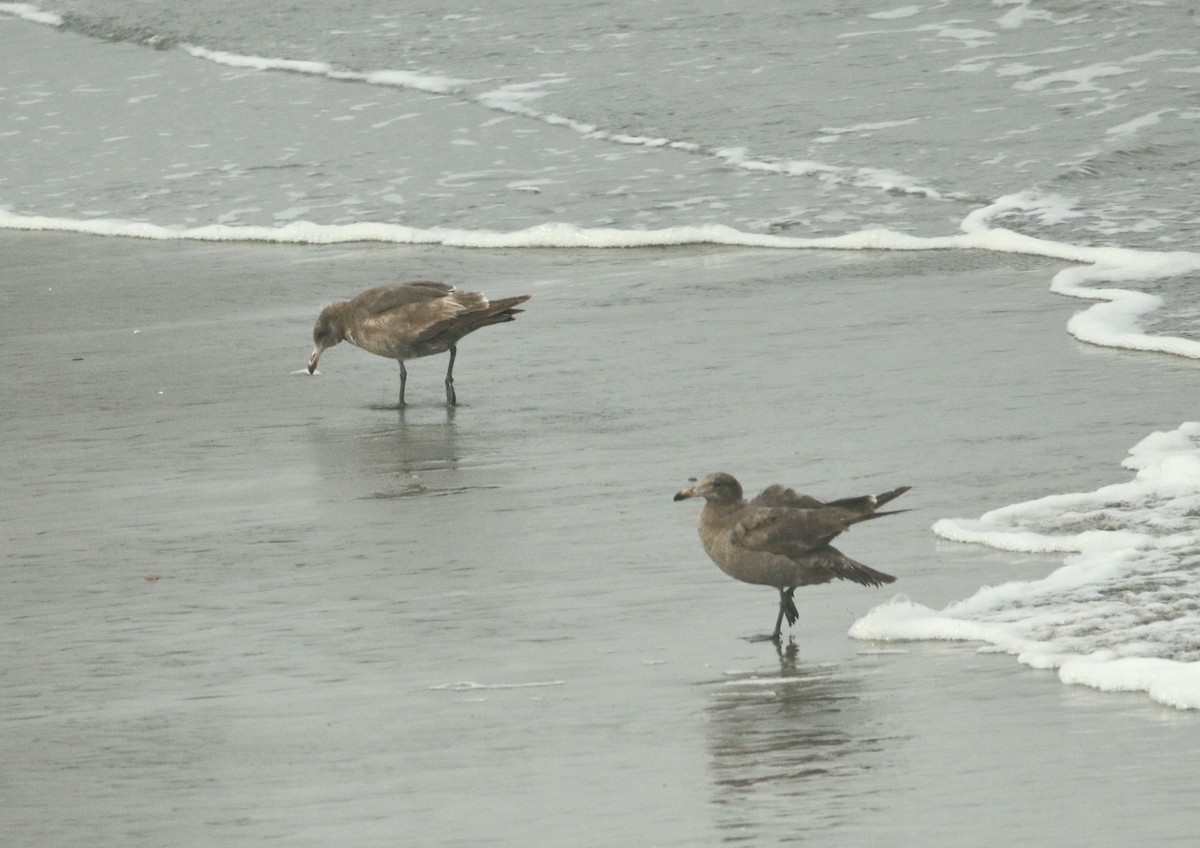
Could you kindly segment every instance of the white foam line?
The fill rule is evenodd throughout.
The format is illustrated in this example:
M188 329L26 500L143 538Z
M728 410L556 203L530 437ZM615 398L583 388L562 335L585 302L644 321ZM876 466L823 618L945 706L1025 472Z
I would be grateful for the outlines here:
M1200 253L1156 253L1129 249L1079 246L1027 236L999 227L947 236L921 237L882 228L863 230L830 237L807 238L745 232L725 225L711 224L653 229L587 228L565 223L547 223L516 231L466 230L435 227L423 228L384 223L320 224L297 220L278 227L218 225L181 228L117 219L72 219L25 215L0 209L0 228L23 230L50 230L162 240L234 241L327 244L362 242L382 242L482 248L624 248L705 244L783 249L873 250L910 251L969 249L1032 255L1103 266L1107 271L1094 279L1113 279L1126 264L1150 261L1162 272L1180 273L1200 266ZM1108 298L1121 290L1098 290L1060 284L1057 290L1074 296Z
M483 684L471 681L462 681L444 684L433 685L426 688L435 691L460 691L493 690L552 687L565 685L566 681L562 680L554 680L552 681L540 681L520 683L500 684Z
M192 57L232 67L263 71L281 71L322 76L339 81L349 81L417 90L430 93L444 94L458 91L466 81L448 77L404 71L387 70L366 72L355 72L339 69L325 62L262 57L230 53L187 44L180 47Z
M1002 229L939 237L920 237L885 229L864 230L833 237L805 238L745 232L725 225L713 224L650 229L586 228L564 223L547 223L516 231L466 230L435 227L422 228L386 223L318 224L299 220L277 227L215 224L188 228L173 228L150 223L116 219L72 219L20 214L0 209L0 228L19 230L42 230L163 240L227 241L328 244L363 242L380 242L476 248L624 248L705 244L782 249L880 250L916 251L954 249L980 249L998 252L1031 254L1083 263L1144 255L1136 251L1080 247L1033 238ZM1200 254L1185 254L1200 260Z
M165 240L228 241L315 244L379 242L486 249L515 248L623 248L707 244L778 249L877 250L906 251L969 249L1042 256L1084 264L1058 272L1052 280L1051 291L1078 298L1104 301L1070 318L1067 331L1082 341L1108 347L1168 353L1200 359L1200 342L1176 337L1147 335L1137 329L1137 319L1162 304L1160 298L1140 292L1116 288L1089 288L1083 283L1128 280L1150 280L1200 271L1200 253L1144 251L1120 248L1078 246L1024 235L1002 228L984 227L983 217L974 212L962 224L966 232L951 236L920 237L885 229L870 229L833 237L803 238L745 232L723 225L683 226L652 230L580 227L563 223L550 223L512 232L413 227L382 223L325 225L296 220L280 227L213 225L190 228L169 228L149 223L104 219L82 220L22 215L0 209L0 229L41 230Z
M42 11L36 5L21 3L0 3L0 14L5 14L31 22L54 27L61 27L63 23L63 18L56 14Z

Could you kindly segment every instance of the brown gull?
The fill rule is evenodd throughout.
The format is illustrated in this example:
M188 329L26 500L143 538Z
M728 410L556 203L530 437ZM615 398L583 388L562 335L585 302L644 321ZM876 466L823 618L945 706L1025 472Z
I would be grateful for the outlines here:
M733 476L717 471L675 494L675 502L697 496L706 498L697 527L706 553L723 572L743 582L776 587L780 594L779 612L770 639L778 643L784 617L791 627L799 617L792 595L797 587L827 583L836 578L876 587L897 579L845 556L828 543L855 523L902 511L877 512L878 508L910 490L906 485L878 495L860 496L825 502L775 483L747 503L741 486Z
M449 364L445 378L446 400L449 405L457 405L453 376L457 341L483 326L511 321L524 310L513 308L531 298L525 295L490 301L482 293L462 291L441 282L414 281L386 285L366 290L350 300L326 305L321 311L313 329L314 349L308 361L308 372L313 373L324 350L345 340L365 350L399 362L400 374L399 407L405 406L406 360L450 351Z

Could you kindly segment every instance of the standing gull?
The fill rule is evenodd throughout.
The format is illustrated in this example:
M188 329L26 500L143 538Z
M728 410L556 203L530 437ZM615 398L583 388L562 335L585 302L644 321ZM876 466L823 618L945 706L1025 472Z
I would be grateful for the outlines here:
M464 336L484 326L511 321L524 310L513 308L531 298L525 295L490 301L481 293L462 291L441 282L415 281L381 286L364 291L350 300L326 305L321 311L313 329L314 349L308 361L308 373L314 373L323 350L345 340L365 350L399 362L400 374L399 407L405 407L406 360L450 351L445 381L447 404L457 405L452 372L456 356L456 344Z
M718 472L707 475L692 487L680 490L674 497L675 502L697 496L706 498L697 529L706 552L723 572L746 583L773 586L780 592L779 612L770 639L778 643L784 617L791 627L799 617L792 595L797 587L827 583L837 577L871 587L893 582L897 579L849 558L828 543L855 523L902 511L877 512L878 508L909 490L908 485L883 493L824 502L775 483L749 502L744 499L742 487L732 475Z

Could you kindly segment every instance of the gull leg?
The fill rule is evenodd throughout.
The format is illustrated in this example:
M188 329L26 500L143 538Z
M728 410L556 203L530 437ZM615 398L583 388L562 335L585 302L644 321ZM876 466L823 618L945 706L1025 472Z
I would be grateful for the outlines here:
M787 619L789 626L794 625L799 617L793 598L795 587L790 587L785 590L781 588L781 610Z
M781 639L781 629L784 616L784 606L782 600L781 601L779 611L772 634L770 635L769 639L778 645Z
M399 360L400 376L400 389L398 401L398 407L403 407L406 405L405 398L405 393L407 374L406 368L403 360Z
M779 643L781 638L782 623L786 616L789 627L798 620L798 613L793 599L794 587L780 589L780 604L774 630L770 638L774 643Z
M450 356L448 368L445 380L446 394L447 403L452 406L457 405L456 396L454 389L454 382L452 373L456 355L456 346L452 345L449 349Z

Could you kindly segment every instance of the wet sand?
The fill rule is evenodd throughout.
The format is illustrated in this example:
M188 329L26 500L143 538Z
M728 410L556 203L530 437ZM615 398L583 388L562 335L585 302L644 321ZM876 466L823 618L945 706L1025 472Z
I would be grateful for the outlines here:
M915 846L1192 844L1190 794L1198 718L1130 697L1080 690L970 645L871 645L845 637L854 619L898 592L937 608L986 584L1042 575L1057 561L937 542L931 523L1051 492L1086 490L1120 478L1124 451L1147 433L1194 416L1194 363L1087 347L1065 335L1064 320L1081 305L1044 292L1056 262L970 253L796 253L710 249L481 252L371 245L318 248L158 243L49 234L0 233L7 275L0 297L5 486L0 519L7 556L0 578L0 736L6 768L0 826L12 846L398 845L711 845L726 841ZM838 542L847 554L900 578L882 591L842 583L798 591L794 652L745 640L770 629L778 596L725 578L706 558L694 530L698 505L671 501L688 477L715 470L734 472L752 492L777 481L826 498L912 485L905 514L856 529ZM406 411L372 409L395 401L396 365L345 345L325 353L318 377L301 376L319 306L391 279L443 279L490 295L533 294L522 320L466 339L454 369L461 406L444 405L444 356L411 363Z

